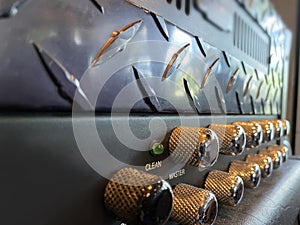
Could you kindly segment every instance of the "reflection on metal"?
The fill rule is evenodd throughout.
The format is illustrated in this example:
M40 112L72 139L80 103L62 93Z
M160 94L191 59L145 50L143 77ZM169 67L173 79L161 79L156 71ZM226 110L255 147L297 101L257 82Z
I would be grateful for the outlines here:
M255 108L253 98L254 97L250 96L250 100L251 104L252 114L256 115L255 114Z
M214 90L215 89L216 98L218 103L218 105L220 109L220 113L225 114L226 110L224 108L225 102L223 98L221 98L220 94L217 87L215 86Z
M276 88L275 77L274 71L272 68L271 72L272 76L272 79L273 87Z
M238 107L240 115L241 114L243 114L242 106L239 96L238 92L237 91L235 92L236 96L236 100Z
M278 92L279 89L277 87L274 95L273 101L276 102L277 98Z
M256 101L259 97L261 92L262 85L263 87L264 80L262 80L258 88L258 91L256 97Z
M272 115L273 113L273 105L271 101L270 102L270 109Z
M19 11L20 7L28 1L29 0L19 0L21 1L17 1L11 5L11 7L4 9L0 9L0 18L9 18L15 16ZM0 4L1 6L1 1Z
M97 9L103 14L104 14L104 9L102 5L101 7L101 4L97 1L99 0L90 0Z
M190 44L188 43L182 47L173 55L166 68L164 72L162 77L162 81L163 81L167 78L170 71L175 62L179 56Z
M266 103L269 99L269 97L271 89L272 86L269 86L265 100Z
M202 81L201 85L201 89L202 89L204 88L208 78L212 70L215 65L219 60L221 58L217 58L209 67L207 70L205 75Z
M165 79L169 79L183 87L183 76L186 80L191 93L199 97L201 108L200 113L206 114L214 110L220 111L218 106L213 108L209 106L211 101L207 97L217 98L214 88L214 81L222 83L222 90L219 89L219 95L226 100L226 114L239 114L239 108L234 95L237 90L240 100L240 104L245 114L251 114L250 95L252 95L256 113L262 113L261 98L265 100L268 89L272 85L267 103L264 103L265 113L271 115L270 101L272 101L274 114L279 115L286 108L284 99L286 87L281 85L286 84L288 55L289 32L273 10L269 12L264 22L259 14L257 22L240 4L242 0L231 0L225 3L220 0L212 1L206 0L201 1L181 0L181 11L176 10L176 0L172 0L172 6L165 1L141 0L110 1L106 0L89 0L82 4L66 2L60 0L56 3L48 3L44 0L46 4L29 1L24 4L16 18L3 21L2 26L3 40L12 40L2 45L3 55L3 74L10 74L11 67L15 67L27 76L22 76L22 82L26 88L22 88L22 97L12 93L4 87L2 91L10 97L0 99L3 106L15 107L27 110L33 110L37 109L59 111L64 110L71 111L71 106L62 101L59 96L55 95L48 97L47 92L51 91L51 82L47 85L48 77L41 77L40 82L30 82L36 78L31 73L34 68L34 74L44 72L44 68L40 67L40 60L32 61L28 68L26 61L30 59L35 52L24 50L20 56L4 49L22 49L22 45L31 37L38 41L42 41L43 46L64 65L72 64L71 72L75 73L78 80L84 76L87 81L86 85L81 83L82 87L86 87L85 91L90 100L98 87L91 74L104 74L104 69L112 72L112 77L106 85L107 89L100 92L102 100L96 102L97 113L109 111L116 96L125 83L133 79L137 90L132 92L135 96L141 94L134 78L132 70L128 65L133 65L148 78L150 74ZM260 36L267 36L272 39L270 57L266 72L259 62L254 62L252 57L262 59L258 50L249 55L234 46L235 34L244 35L239 39L248 41L240 44L249 52L250 46L257 46L253 31L258 32ZM166 112L174 113L178 112L193 113L183 88L174 90L169 82L163 91L170 99L166 100L158 99ZM227 34L216 29L199 12L199 8L204 12L208 12L207 16L217 24L225 25L222 29L232 31ZM234 30L234 16L235 12L243 21L243 29L247 30L248 34L240 30ZM149 106L143 102L133 105L133 112L149 112ZM16 2L21 0L0 0L0 11L9 8ZM1 83L5 86L13 87L13 79L1 76ZM131 110L125 102L119 102L116 108L121 111ZM220 60L210 73L206 73L209 66L218 56ZM168 64L174 54L187 43L191 44L184 50ZM45 84L46 91L33 99L33 94L41 89L41 84ZM22 22L25 18L30 26L26 31L22 32ZM248 92L244 98L243 94L247 83L253 73L253 78L250 82ZM5 29L7 21L13 27L21 29ZM122 66L124 61L128 69L117 70L117 67ZM52 28L45 33L44 24L48 24ZM90 22L91 16L95 16L101 20ZM49 18L49 14L58 16L55 20ZM268 29L269 34L265 31L269 23L273 26ZM99 68L91 67L92 60ZM208 89L208 95L202 93L203 89ZM89 35L85 35L87 30L94 31ZM149 82L157 93L155 84ZM114 73L123 74L123 76L114 76ZM230 17L223 17L223 11ZM259 80L255 79L257 70ZM185 7L190 8L189 14ZM255 11L262 12L257 7ZM89 68L85 70L87 62ZM194 88L194 81L198 86ZM199 7L195 9L194 3ZM69 17L64 20L67 13ZM276 48L278 55L274 54ZM113 14L113 19L108 18ZM234 71L239 67L240 71ZM62 32L65 27L69 28ZM143 45L137 43L148 43Z
M238 73L240 68L237 68L233 73L231 76L227 86L226 94L227 93L230 91L234 81L235 77Z
M117 40L122 33L132 28L136 25L140 25L142 21L143 20L138 20L136 21L126 25L118 30L113 32L112 33L111 37L109 38L99 51L95 57L91 65L93 67L98 63L101 57L107 49L110 46ZM128 41L130 41L132 37L133 37L135 33L134 34L130 36L127 40ZM121 51L122 49L118 50Z
M186 15L189 15L190 13L190 7L191 3L190 0L185 0L185 11Z
M265 106L264 101L265 100L261 99L261 106L263 114L267 114L265 112Z
M267 75L265 73L264 77L265 75L265 79L267 86L269 84Z
M168 41L169 41L169 34L164 18L161 17L152 12L150 12L150 14L152 17L156 25L164 38Z
M186 79L183 79L183 82L186 93L188 96L192 107L195 111L196 112L198 113L196 114L200 114L200 104L199 100L196 96L192 94L189 87L188 82Z
M198 36L195 36L196 42L203 56L206 57L206 54L202 44L201 43L201 42Z
M217 7L220 2L216 1L196 1L194 0L192 5L194 9L202 15L208 23L217 29L223 32L231 32L229 31L233 28L228 27L228 23L229 25L230 23L225 22L221 19L219 19L223 17L218 17L218 19L212 10L209 10L211 6L212 7ZM226 11L218 11L218 13L226 13L223 15L225 19L227 15L228 16L229 16Z
M257 81L258 79L259 81L259 77L258 72L255 68L254 71Z
M245 76L247 73L244 62L242 60L241 63Z
M150 108L155 108L153 109L157 112L161 112L162 110L162 108L155 92L148 82L147 81L142 73L137 70L134 66L132 66L133 72L138 83L138 85L140 89L143 96L146 97L150 104ZM144 102L148 103L147 101Z
M244 90L243 95L246 96L248 92L252 78L253 78L253 74L249 79Z
M229 59L228 58L225 51L222 51L222 53L224 57L226 63L229 68L230 66Z
M44 50L41 46L34 42L32 43L40 58L47 71L51 77L57 87L58 88L61 95L72 103L76 92L77 90L81 98L76 98L76 103L82 107L82 109L86 110L90 110L94 109L88 98L80 86L80 83L76 77L68 72L66 68L59 62Z
M181 10L181 5L182 7L181 0L176 0L176 6L178 10Z

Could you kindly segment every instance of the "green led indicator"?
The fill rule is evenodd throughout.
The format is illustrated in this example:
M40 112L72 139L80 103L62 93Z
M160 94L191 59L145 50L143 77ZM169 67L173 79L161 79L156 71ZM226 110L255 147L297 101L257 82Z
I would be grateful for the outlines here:
M152 145L152 149L151 151L153 155L162 155L160 154L164 153L164 146L160 143L155 143Z

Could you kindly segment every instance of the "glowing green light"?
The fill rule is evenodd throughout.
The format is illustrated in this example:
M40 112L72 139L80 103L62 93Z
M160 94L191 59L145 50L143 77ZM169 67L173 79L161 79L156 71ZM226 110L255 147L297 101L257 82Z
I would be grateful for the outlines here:
M153 155L159 155L163 153L164 153L164 146L162 144L158 143L154 143L152 146L152 150L151 151Z

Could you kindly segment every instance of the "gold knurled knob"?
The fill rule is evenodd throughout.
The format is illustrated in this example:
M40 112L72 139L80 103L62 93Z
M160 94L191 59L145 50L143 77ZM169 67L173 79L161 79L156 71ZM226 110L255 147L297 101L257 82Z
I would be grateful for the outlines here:
M272 174L273 170L273 163L271 157L267 156L268 155L254 154L251 154L247 155L245 162L250 162L258 164L261 170L262 177L268 177Z
M280 167L282 165L283 161L282 154L281 152L277 150L267 149L263 149L259 151L259 154L270 156L272 160L273 164L273 168L276 169Z
M245 148L246 142L246 135L242 127L238 125L226 124L210 124L208 128L212 130L217 134L219 140L220 150L219 148L220 153L230 155L238 155L242 154Z
M188 164L200 168L206 168L212 166L216 161L218 157L219 151L219 144L217 136L212 130L206 128L202 128L188 127L181 126L175 128L171 133L169 140L169 150L172 158L176 163L183 164Z
M281 152L282 156L283 162L287 162L286 161L288 158L289 151L287 147L285 146L274 145L270 145L269 147L268 145L268 149L272 150L276 150Z
M289 134L290 132L290 122L289 121L285 119L281 119L280 121L282 122L283 130L283 136L285 136Z
M263 142L269 142L273 140L274 139L275 129L273 123L267 120L264 120L260 121L251 121L260 125L261 125L263 134Z
M214 170L209 173L205 181L205 189L206 189L214 193L220 204L228 205L233 206L239 204L242 199L244 191L244 186L243 181L239 176L233 175L232 174L221 171Z
M254 122L234 122L233 124L242 126L246 134L246 147L249 148L254 148L259 146L262 142L263 135L262 132L262 127L258 124Z
M282 121L278 120L268 120L273 123L275 130L275 139L280 139L280 137L282 137L284 133L284 129L283 126Z
M216 218L218 210L218 205L217 200L214 194L210 191L185 184L179 184L173 189L174 197L174 201L173 210L171 216L171 220L182 225L208 225L213 224Z
M261 172L260 168L258 164L249 162L241 161L232 161L229 167L229 171L227 171L231 174L241 177L244 183L245 187L250 188L255 188L259 186L261 178Z
M171 215L173 203L173 193L169 184L158 176L149 174L132 168L124 168L116 173L108 183L105 189L104 200L105 206L124 222L129 224L138 225L147 224L155 225L159 224L162 225L166 223Z

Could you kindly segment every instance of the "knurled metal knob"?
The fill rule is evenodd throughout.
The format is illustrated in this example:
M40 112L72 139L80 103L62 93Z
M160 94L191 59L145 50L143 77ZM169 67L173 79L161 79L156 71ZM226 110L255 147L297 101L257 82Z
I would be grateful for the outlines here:
M281 152L282 156L283 162L287 162L286 161L288 158L289 151L287 147L285 146L274 145L270 145L269 147L268 145L268 149L272 150L276 150Z
M271 157L267 156L268 155L254 154L251 154L247 155L245 162L250 162L258 164L261 170L262 177L268 177L272 174L273 170L273 163Z
M214 193L219 203L221 204L233 206L239 204L242 199L244 191L244 184L242 179L238 176L227 173L222 171L214 170L209 173L205 181L205 189L206 189Z
M105 206L115 214L120 219L124 222L131 225L162 225L166 223L171 215L173 203L173 194L172 189L168 183L157 176L153 175L131 168L124 168L116 173L108 183L105 190L104 199Z
M273 168L276 169L280 167L282 165L283 161L282 153L281 152L277 150L267 149L263 149L259 151L259 154L270 156L272 160L273 164Z
M290 122L287 120L283 119L279 120L282 122L283 130L283 136L285 136L289 134L290 132Z
M174 201L173 210L171 216L171 220L179 224L184 225L208 225L213 224L216 218L218 210L218 203L216 198L214 194L210 191L185 184L179 184L173 189L174 197Z
M263 134L263 142L269 142L273 140L274 139L275 129L273 123L267 120L264 120L260 121L251 121L260 125L261 125Z
M261 172L260 168L258 164L249 162L241 161L232 161L229 167L229 171L227 171L231 174L241 177L244 183L244 186L248 188L255 188L259 186L261 178Z
M202 128L188 127L181 126L175 128L171 133L169 140L169 150L172 158L176 163L181 164L188 164L200 168L206 168L212 166L216 161L218 157L219 151L219 144L217 136L212 130L206 128Z
M262 142L263 135L262 131L262 127L258 124L254 122L234 122L233 124L242 126L246 134L246 147L249 148L254 148L259 146Z
M246 144L246 135L243 128L242 127L238 125L226 124L210 124L208 128L212 130L217 134L219 141L220 148L219 151L220 153L230 155L240 155L244 151Z
M268 120L273 123L275 130L275 139L280 139L280 137L282 137L284 133L284 129L283 126L282 121L278 120Z

